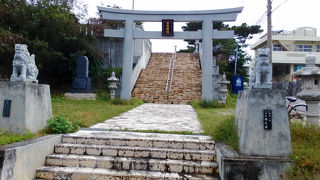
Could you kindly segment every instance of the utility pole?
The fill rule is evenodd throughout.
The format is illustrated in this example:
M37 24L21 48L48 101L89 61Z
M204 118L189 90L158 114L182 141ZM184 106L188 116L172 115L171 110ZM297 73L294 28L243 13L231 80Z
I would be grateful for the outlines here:
M132 10L134 10L134 0L132 2Z
M272 69L273 71L272 66L272 17L271 19L272 15L272 0L267 0L267 48L271 49L270 50L270 54L269 55L270 59L271 71L271 78L272 76Z
M237 67L238 53L238 49L239 49L237 41L236 40L237 45L236 43L235 57L235 63L234 72L234 76L238 75L236 73Z

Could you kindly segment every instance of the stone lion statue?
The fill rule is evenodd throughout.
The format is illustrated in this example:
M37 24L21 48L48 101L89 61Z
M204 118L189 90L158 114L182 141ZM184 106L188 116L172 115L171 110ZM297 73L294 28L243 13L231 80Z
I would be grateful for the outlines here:
M250 86L254 88L272 88L271 77L271 68L272 68L270 64L269 55L270 51L269 48L261 48L263 49L258 49L257 54L255 61L255 63L250 75Z
M30 54L27 48L27 45L23 44L15 44L15 53L13 61L13 72L10 79L13 83L14 81L31 82L36 82L37 84L38 69L35 64L35 56L33 53L30 57Z

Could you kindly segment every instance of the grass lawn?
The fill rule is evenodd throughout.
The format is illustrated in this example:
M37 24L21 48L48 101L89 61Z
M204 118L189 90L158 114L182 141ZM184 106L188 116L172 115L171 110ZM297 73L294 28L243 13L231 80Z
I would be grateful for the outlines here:
M34 138L38 136L40 136L40 134L27 133L22 135L18 134L14 134L6 132L0 131L0 146L13 143Z
M137 106L142 104L144 102L133 99L129 101L121 101L118 99L113 100L107 99L98 99L94 101L90 100L83 100L81 101L64 98L63 96L52 96L52 107L54 116L62 115L66 117L72 121L77 123L80 127L88 127L92 125L106 120L118 115L131 109ZM17 142L45 135L47 131L43 130L36 134L30 133L23 134L25 135L8 133L6 132L0 131L0 146Z
M210 102L204 103L202 102L192 103L192 105L197 112L199 120L203 128L205 134L211 136L215 142L222 142L231 146L233 150L238 150L238 138L237 134L236 129L233 125L234 110L236 105L237 96L233 95L229 95L227 101L226 105L222 106L214 102Z
M84 100L80 101L76 100L68 99L61 96L54 96L52 99L52 107L54 115L62 115L68 117L71 121L79 123L80 127L88 127L92 125L106 120L118 115L131 109L137 106L142 104L144 102L133 99L130 101L121 101L118 99L112 100L114 101L101 99L93 100Z
M312 126L304 126L298 123L290 123L290 127L292 142L292 154L290 158L295 162L296 166L291 169L291 173L288 179L320 179L320 127Z

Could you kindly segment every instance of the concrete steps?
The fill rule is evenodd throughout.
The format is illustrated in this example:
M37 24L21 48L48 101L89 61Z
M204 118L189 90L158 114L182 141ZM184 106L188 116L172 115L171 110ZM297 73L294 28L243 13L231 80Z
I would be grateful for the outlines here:
M46 166L37 170L37 179L73 179L77 180L88 179L187 179L215 179L218 175L218 167L216 161L216 156L214 148L215 144L208 136L196 135L163 134L159 133L147 133L108 131L86 130L82 130L76 133L65 135L62 138L62 143L56 145L54 154L47 156L46 161Z
M46 160L48 166L73 167L99 168L107 169L126 170L134 170L138 171L142 170L147 171L147 170L151 171L162 172L175 173L198 174L206 174L208 175L216 173L217 163L212 162L208 161L196 161L176 160L166 159L162 160L160 159L138 158L129 158L106 156L97 156L75 155L54 154L48 156Z
M195 150L177 149L155 148L131 147L118 146L102 145L94 145L72 144L67 144L63 143L55 146L55 153L60 154L88 155L109 156L125 157L146 158L172 159L183 160L193 160L197 161L201 160L210 161L215 161L215 150Z
M217 180L219 179L211 176L203 175L193 175L173 173L166 173L146 171L120 171L109 169L102 169L98 168L92 169L93 168L71 167L44 167L39 169L37 175L37 180L43 179L47 180L51 179L58 180L96 180L119 179L148 179L148 180L152 179L156 180L157 179L180 180L184 179L205 180Z
M123 132L115 131L93 131L80 131L76 133L65 135L63 135L62 143L79 144L98 145L104 145L127 146L138 147L161 148L175 148L179 149L202 150L214 150L214 142L209 139L211 138L207 136L197 135L185 135L173 134L151 133Z

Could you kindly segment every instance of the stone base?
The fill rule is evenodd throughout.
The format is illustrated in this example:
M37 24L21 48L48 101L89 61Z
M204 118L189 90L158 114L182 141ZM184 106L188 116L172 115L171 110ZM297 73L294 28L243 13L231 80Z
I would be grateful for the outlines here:
M308 111L306 113L306 121L307 125L314 125L319 126L320 124L320 120L319 109L320 109L319 105L319 101L315 101L319 98L314 97L316 98L314 98L315 100L311 100L307 99L305 100L307 105L308 105Z
M10 81L13 82L23 82L34 83L38 83L38 80L36 79L25 78L19 77L12 77L11 75Z
M289 124L286 106L286 100L283 92L282 91L267 89L248 89L239 92L235 114L235 124L237 128L239 139L239 149L241 155L249 157L257 156L274 157L288 157L291 153L291 141ZM271 129L265 129L265 123L264 110L271 110Z
M217 143L215 147L218 165L219 169L219 173L221 180L245 180L249 179L270 180L283 179L283 175L289 168L292 163L292 161L288 159L284 158L279 158L257 157L240 157L236 152L229 149L225 144Z
M47 120L52 117L52 109L51 100L50 89L49 85L31 83L19 82L10 82L0 81L0 108L1 112L0 119L0 128L5 131L16 133L25 133L27 130L31 132L35 133L46 126ZM4 100L11 100L11 105L7 108L4 108ZM5 109L7 110L5 114L4 112Z
M94 93L65 93L64 96L71 99L82 100L86 99L89 100L96 100L96 94Z

